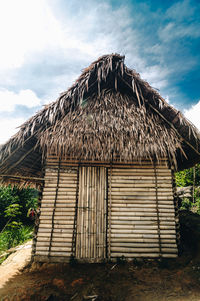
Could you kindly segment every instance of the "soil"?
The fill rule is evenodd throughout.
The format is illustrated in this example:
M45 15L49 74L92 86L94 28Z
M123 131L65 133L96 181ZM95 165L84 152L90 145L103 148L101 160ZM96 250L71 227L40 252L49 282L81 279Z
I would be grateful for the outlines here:
M199 246L200 238L200 216L192 213L182 212L180 217L182 237L181 244L181 254L178 259L146 260L135 260L128 263L119 259L117 263L93 264L79 264L73 261L69 264L46 264L32 263L27 266L20 272L16 275L12 274L12 266L9 267L12 277L3 286L0 290L0 300L8 301L39 300L49 301L60 300L67 300L80 301L85 300L128 301L163 301L167 300L172 301L200 301L200 250ZM25 264L25 254L22 259ZM0 279L2 275L0 269Z
M0 290L4 285L5 283L22 269L30 262L31 258L31 251L32 243L33 242L29 241L28 242L14 249L9 250L11 254L0 266Z

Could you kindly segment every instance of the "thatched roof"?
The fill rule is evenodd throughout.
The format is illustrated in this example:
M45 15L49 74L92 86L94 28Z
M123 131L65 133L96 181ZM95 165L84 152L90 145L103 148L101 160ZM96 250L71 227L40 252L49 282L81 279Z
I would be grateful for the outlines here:
M65 92L54 102L46 106L21 126L19 132L15 135L5 144L0 148L0 175L18 176L40 178L43 172L43 162L47 155L53 153L59 156L74 158L80 160L99 160L104 161L119 160L125 162L147 158L154 160L164 157L168 157L171 163L179 169L187 168L200 161L200 135L197 129L178 111L164 100L157 91L150 86L146 81L142 80L137 72L126 67L124 63L124 57L117 54L103 56L86 68L73 86Z

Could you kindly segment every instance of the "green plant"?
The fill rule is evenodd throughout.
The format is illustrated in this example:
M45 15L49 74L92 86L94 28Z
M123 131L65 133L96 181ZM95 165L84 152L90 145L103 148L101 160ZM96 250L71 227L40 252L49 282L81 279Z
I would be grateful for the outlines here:
M20 188L16 186L12 187L9 185L8 187L0 186L0 231L2 230L9 221L11 217L12 214L16 215L16 218L13 218L17 221L19 221L25 224L31 224L32 222L28 216L27 218L27 213L30 208L36 209L37 207L37 198L38 194L37 190L30 188L24 188L20 189ZM22 214L17 214L20 213Z
M185 198L182 200L181 207L180 209L183 210L191 210L192 206L192 202L187 198Z
M8 249L16 246L32 238L33 228L33 226L26 226L18 224L12 223L12 224L10 227L0 234L0 254Z
M4 252L8 249L16 246L32 238L33 226L33 221L27 215L30 208L37 209L37 196L38 192L35 190L30 188L24 189L26 188L21 189L15 186L13 187L9 186L7 187L0 187L0 254Z
M179 187L183 187L190 186L194 184L196 185L194 186L200 186L200 164L197 164L195 167L183 170L184 171L180 171L175 174L176 184ZM195 173L195 177L194 179L194 175ZM195 184L194 182L195 180Z

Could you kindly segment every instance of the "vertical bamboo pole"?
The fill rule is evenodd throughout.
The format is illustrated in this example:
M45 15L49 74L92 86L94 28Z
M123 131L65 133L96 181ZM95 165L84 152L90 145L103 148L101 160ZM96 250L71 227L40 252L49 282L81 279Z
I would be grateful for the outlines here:
M37 235L39 227L40 217L40 211L42 199L44 184L44 182L36 188L39 190L38 199L38 207L36 213L35 221L34 226L33 237L34 235L33 239L32 248L31 257L31 261L33 261L33 258L36 252L37 239Z
M156 201L156 211L157 215L158 235L159 252L159 257L163 256L162 255L161 244L161 234L160 225L159 208L159 204L158 193L158 189L157 174L156 163L154 160L154 171L155 181L155 185Z
M58 191L59 187L60 175L60 171L61 159L59 158L58 168L57 175L57 183L55 195L54 204L52 215L52 221L51 232L49 245L48 252L48 257L50 257L52 242L53 235L54 229L54 219L56 207L57 201Z
M74 220L73 229L72 246L71 255L75 257L76 255L76 251L78 235L77 229L78 225L77 227L78 211L78 207L79 191L79 185L80 169L78 165L77 170L77 175L76 192L76 196L75 211Z
M83 214L83 253L82 258L85 258L86 256L86 220L87 216L86 212L87 204L87 175L88 171L87 167L84 167L85 174L84 181L84 193L83 206L82 210Z
M100 182L99 171L99 167L95 168L97 169L97 186L96 203L96 243L97 251L96 256L98 259L99 255L99 230L100 232L99 225L99 210L100 212L99 208L100 204L99 203L99 196L100 192L99 188Z
M192 194L193 200L193 205L195 202L195 184L196 176L195 169L195 165L193 168L193 196Z
M91 198L92 184L91 173L92 167L90 167L89 172L89 188L88 203L88 258L91 258L90 248L91 242L91 233L90 235L91 231Z
M105 249L106 254L106 258L108 258L108 211L109 213L108 205L109 191L108 176L108 168L106 168L106 217L105 226L106 232L105 234L106 238L105 236L106 242L106 251Z
M112 198L112 161L110 164L110 172L109 187L109 233L108 248L108 257L110 260L111 256L111 214Z
M102 212L103 214L102 205L102 185L103 175L102 171L103 167L99 167L99 177L100 189L99 187L100 192L99 203L99 258L102 258L102 246L103 242L102 237Z
M96 203L97 197L97 170L95 167L94 172L94 179L95 187L94 202L94 257L95 259L97 255L96 252L96 247L97 243L96 238L96 223L97 207L97 201Z
M77 233L76 250L76 257L79 258L80 258L80 250L81 246L80 242L81 236L80 238L81 232L81 228L80 230L81 224L81 214L80 209L82 198L82 169L83 168L79 167L79 196L77 210Z
M91 169L92 175L92 187L91 204L91 258L94 258L94 208L95 192L95 183L94 178L95 180L94 175L94 168Z
M104 249L103 257L105 260L107 253L106 254L106 249L107 243L106 236L107 230L106 232L107 222L107 211L106 207L107 201L107 168L104 168L104 212L103 229L103 233Z
M179 250L180 246L180 231L179 214L178 201L177 190L175 176L174 167L172 166L170 166L171 171L172 183L172 187L174 199L174 206L175 218L176 234L176 242L178 250Z
M103 218L104 214L103 209L103 204L104 200L103 195L103 186L104 176L103 169L105 168L101 167L100 177L101 179L101 201L100 199L101 205L101 210L100 214L101 218L100 225L101 223L100 238L101 236L100 243L100 258L103 258Z
M84 181L85 183L84 179L85 173L84 167L81 167L82 171L82 188L81 186L82 190L80 206L80 258L82 258L83 254L83 210L84 196L85 188L84 183L85 185Z

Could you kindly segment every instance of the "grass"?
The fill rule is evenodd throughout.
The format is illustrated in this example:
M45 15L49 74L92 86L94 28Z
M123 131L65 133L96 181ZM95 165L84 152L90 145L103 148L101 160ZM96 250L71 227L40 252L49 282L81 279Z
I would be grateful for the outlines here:
M4 230L1 234L0 232L0 254L11 248L23 243L32 238L33 228L33 226L31 226L21 225L19 228L9 229Z

